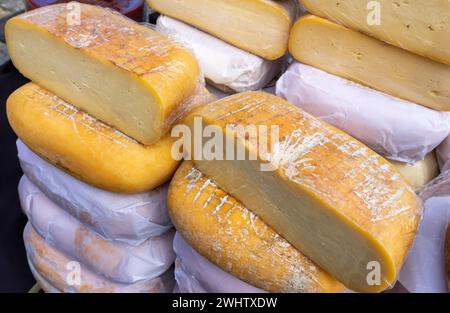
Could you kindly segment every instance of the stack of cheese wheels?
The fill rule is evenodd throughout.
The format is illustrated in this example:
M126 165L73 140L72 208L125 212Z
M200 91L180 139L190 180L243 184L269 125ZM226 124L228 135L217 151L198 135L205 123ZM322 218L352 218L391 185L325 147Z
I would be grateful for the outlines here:
M385 157L400 162L395 164L417 192L439 173L434 150L450 133L450 115L450 93L448 86L450 82L450 25L447 21L450 4L447 0L393 2L388 0L377 1L369 5L364 1L299 0L310 14L301 17L293 26L289 41L289 51L296 61L277 83L277 94L298 106L354 136Z
M280 1L264 0L250 0L246 1L234 0L186 0L182 1L172 0L146 0L151 8L163 15L158 18L156 29L186 43L193 51L208 82L216 88L229 93L255 90L263 88L279 73L286 63L286 54L290 29L297 14L297 0L284 0Z
M419 198L393 165L349 135L315 118L279 97L263 92L245 92L216 101L195 110L183 121L196 139L186 144L187 155L171 182L168 194L169 213L176 228L184 241L210 262L239 279L234 281L222 275L224 281L238 285L239 280L246 283L241 290L250 290L248 285L270 292L338 292L347 288L355 291L380 292L393 285L412 244L422 213L422 205ZM209 284L188 259L179 244L175 243L178 256L176 275L180 291L198 290L225 291L226 287ZM216 269L202 262L200 266L208 267L215 278L219 275Z
M13 92L6 103L9 122L19 138L18 145L20 162L25 175L20 182L19 191L22 207L30 221L24 233L25 245L31 270L47 292L168 292L173 290L174 281L172 267L175 257L172 247L173 231L166 207L167 183L180 163L172 157L171 151L173 140L168 132L174 123L196 105L209 99L195 57L184 47L163 35L111 11L95 6L79 4L79 17L72 16L72 9L61 3L28 12L11 19L6 26L7 43L11 59L20 72L33 81Z

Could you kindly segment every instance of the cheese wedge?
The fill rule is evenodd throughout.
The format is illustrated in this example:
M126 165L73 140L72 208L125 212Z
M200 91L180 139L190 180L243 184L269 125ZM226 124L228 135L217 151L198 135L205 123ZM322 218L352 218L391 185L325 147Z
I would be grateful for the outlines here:
M180 167L173 179L169 188L168 201L169 212L177 230L189 244L201 254L227 272L259 288L273 292L339 292L343 290L343 286L322 270L269 227L253 213L247 209L237 200L223 191L207 177L194 167L192 162L186 161Z
M64 4L45 7L22 14L8 21L5 31L9 53L14 64L23 75L56 94L65 100L140 142L146 144L154 143L164 135L175 121L188 109L190 98L201 89L199 70L195 57L187 50L161 34L111 11L97 6L79 4L79 22L70 7Z
M179 163L172 158L171 149L174 138L167 136L156 143L148 146L142 145L118 131L95 119L59 98L52 93L33 83L29 83L15 91L7 100L7 114L10 125L21 140L34 152L54 165L81 180L94 186L114 192L133 193L143 192L158 187L171 178Z
M422 208L419 198L390 163L353 138L339 130L313 117L282 99L264 92L247 92L225 98L202 107L186 119L195 143L187 147L196 167L231 195L238 199L288 241L321 267L351 289L357 291L381 291L393 284L411 245L422 213ZM220 153L213 155L208 153L223 150L223 160L218 160ZM239 151L245 151L245 157Z
M422 55L443 63L450 64L450 2L446 0L406 1L378 0L370 5L370 1L363 1L343 0L339 1L321 0L299 0L310 13L323 17L351 28L368 34L387 42L417 54Z
M418 192L428 183L439 175L439 168L435 153L431 151L424 159L417 162L411 165L411 164L394 161L391 161L392 163L416 192Z
M385 43L371 37L315 16L308 15L299 19L292 29L289 44L289 50L295 59L341 77L349 79L389 94L437 110L450 111L450 65L439 63Z
M163 14L180 20L196 27L237 47L269 60L274 60L283 56L286 52L289 32L296 14L296 3L289 0L280 1L262 0L185 0L181 1L175 0L147 0L148 4L155 10Z

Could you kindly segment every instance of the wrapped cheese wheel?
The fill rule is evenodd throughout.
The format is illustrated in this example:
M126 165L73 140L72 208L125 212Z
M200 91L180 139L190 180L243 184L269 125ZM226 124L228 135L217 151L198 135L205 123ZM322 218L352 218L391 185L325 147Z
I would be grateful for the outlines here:
M147 280L157 277L169 269L173 264L175 257L172 247L172 243L174 232L170 231L160 236L151 238L138 246L130 246L125 244L109 242L83 225L77 220L52 202L24 176L19 185L19 195L22 207L34 228L47 242L63 252L88 266L94 271L104 275L112 280L125 283L132 283L143 280Z
M266 86L280 71L283 65L286 64L286 58L281 58L274 61L269 61L233 46L196 28L182 22L166 16L159 16L156 26L156 30L184 43L191 48L196 56L204 75L210 83L222 90L230 92L240 92L260 89Z
M180 292L195 293L255 293L266 292L263 290L255 287L245 282L226 272L208 260L197 252L190 245L189 246L178 232L175 234L173 246L177 257L175 264L175 276L177 283Z
M175 139L171 138L169 134L155 144L146 146L139 143L113 128L103 123L71 105L49 91L33 83L29 83L15 91L7 100L7 111L9 123L20 139L34 152L56 166L91 185L114 192L129 193L138 193L153 189L165 183L173 174L179 163L172 158L171 149Z
M311 114L350 134L387 158L403 162L412 163L421 160L444 140L450 132L450 112L440 112L397 98L325 72L316 68L296 62L290 66L277 83L277 94Z
M72 259L56 249L42 238L33 228L30 224L27 224L24 231L24 238L25 246L28 258L34 269L48 282L55 288L64 292L87 293L164 293L171 292L174 285L173 272L171 269L159 277L149 280L145 280L132 284L123 284L111 281L104 277L93 272L83 264Z
M31 151L22 141L18 140L17 145L20 164L23 171L29 180L41 190L49 199L105 238L109 240L135 245L139 245L150 237L161 235L172 227L166 205L167 190L168 184L147 192L136 194L116 194L89 185L75 178L47 162Z

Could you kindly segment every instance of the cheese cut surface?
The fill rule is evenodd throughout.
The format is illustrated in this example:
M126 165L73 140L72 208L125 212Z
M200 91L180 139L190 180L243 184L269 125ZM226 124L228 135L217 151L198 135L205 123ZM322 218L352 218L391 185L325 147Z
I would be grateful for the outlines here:
M382 42L371 37L318 17L308 15L299 19L293 27L290 35L289 50L295 59L341 77L346 78L400 98L437 110L450 111L450 66L414 54L394 46Z
M443 63L450 64L450 4L449 0L403 1L381 0L377 1L380 8L380 25L371 25L367 22L377 13L376 9L367 10L368 1L361 1L345 0L341 1L319 0L299 0L309 12L323 17L353 29L358 30L417 54L422 55Z
M395 161L391 161L392 163L397 169L416 192L418 192L428 183L439 175L439 168L435 153L431 151L424 159L417 162L411 165L407 163L403 163Z
M79 3L81 13L79 25L67 22L71 13L64 4L45 7L28 12L9 20L6 26L6 36L9 53L14 64L24 76L53 92L65 100L144 144L154 143L168 131L172 123L187 110L189 99L200 90L199 68L194 56L188 51L159 33L103 8Z
M118 131L95 119L62 100L50 92L33 83L29 83L15 91L7 101L7 115L12 128L21 140L34 152L54 165L91 185L114 192L133 193L143 192L158 187L171 178L179 163L172 158L171 147L175 139L169 135L152 145L142 145Z
M169 211L175 226L187 242L202 255L226 271L242 280L262 289L273 292L341 292L344 287L292 246L253 213L245 208L240 202L223 191L207 177L194 167L192 162L186 161L181 165L169 187L168 201Z
M393 284L411 245L422 213L422 207L418 197L390 163L353 138L339 130L311 116L300 109L280 98L263 92L247 92L219 100L201 108L185 120L196 138L195 129L211 126L226 142L236 138L237 150L246 151L246 160L240 160L232 153L225 151L226 160L209 160L199 157L198 149L194 144L191 155L197 168L260 217L293 245L316 263L351 289L357 291L380 291ZM368 269L375 260L379 266L381 280L373 284L367 282ZM252 125L268 130L265 135L242 133L237 126L248 127ZM272 127L278 128L278 136L272 137ZM274 171L267 171L270 166L264 167L269 161ZM257 155L257 160L250 160L248 155ZM257 144L267 136L267 143ZM199 128L198 117L202 118L202 124Z
M269 60L274 60L283 56L287 49L289 32L296 14L296 4L289 0L280 1L262 0L185 0L181 1L175 0L147 0L147 2L154 10L192 25L237 47Z

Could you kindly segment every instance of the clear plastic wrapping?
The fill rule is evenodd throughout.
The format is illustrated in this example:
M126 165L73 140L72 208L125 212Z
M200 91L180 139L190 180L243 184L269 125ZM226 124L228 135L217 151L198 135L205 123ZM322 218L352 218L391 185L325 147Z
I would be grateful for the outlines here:
M136 293L140 292L145 293L165 293L173 291L174 283L173 270L170 269L159 277L153 279L140 281L132 284L124 284L111 281L103 276L95 273L82 263L79 263L56 249L47 242L34 230L32 226L28 223L25 228L24 233L24 241L28 259L34 270L55 288L64 292L81 293Z
M277 94L322 120L331 124L355 137L385 157L394 160L411 163L421 160L444 140L450 132L450 113L435 111L407 101L399 99L309 66L296 62L290 66L277 83Z
M167 184L151 191L138 194L119 194L106 191L87 184L58 169L38 156L19 140L17 141L18 155L23 172L48 198L82 222L107 239L137 246L151 237L161 235L172 227L166 206Z
M175 257L172 247L174 231L169 231L157 237L152 237L138 246L132 246L121 243L116 243L106 240L82 224L76 219L52 202L35 186L24 176L19 183L19 196L22 207L34 228L48 243L70 256L83 263L95 272L101 274L115 281L126 283L132 283L157 277L169 269L173 264Z
M46 280L35 268L29 257L27 257L28 264L31 272L35 279L44 292L49 293L61 293L61 291L59 290Z

